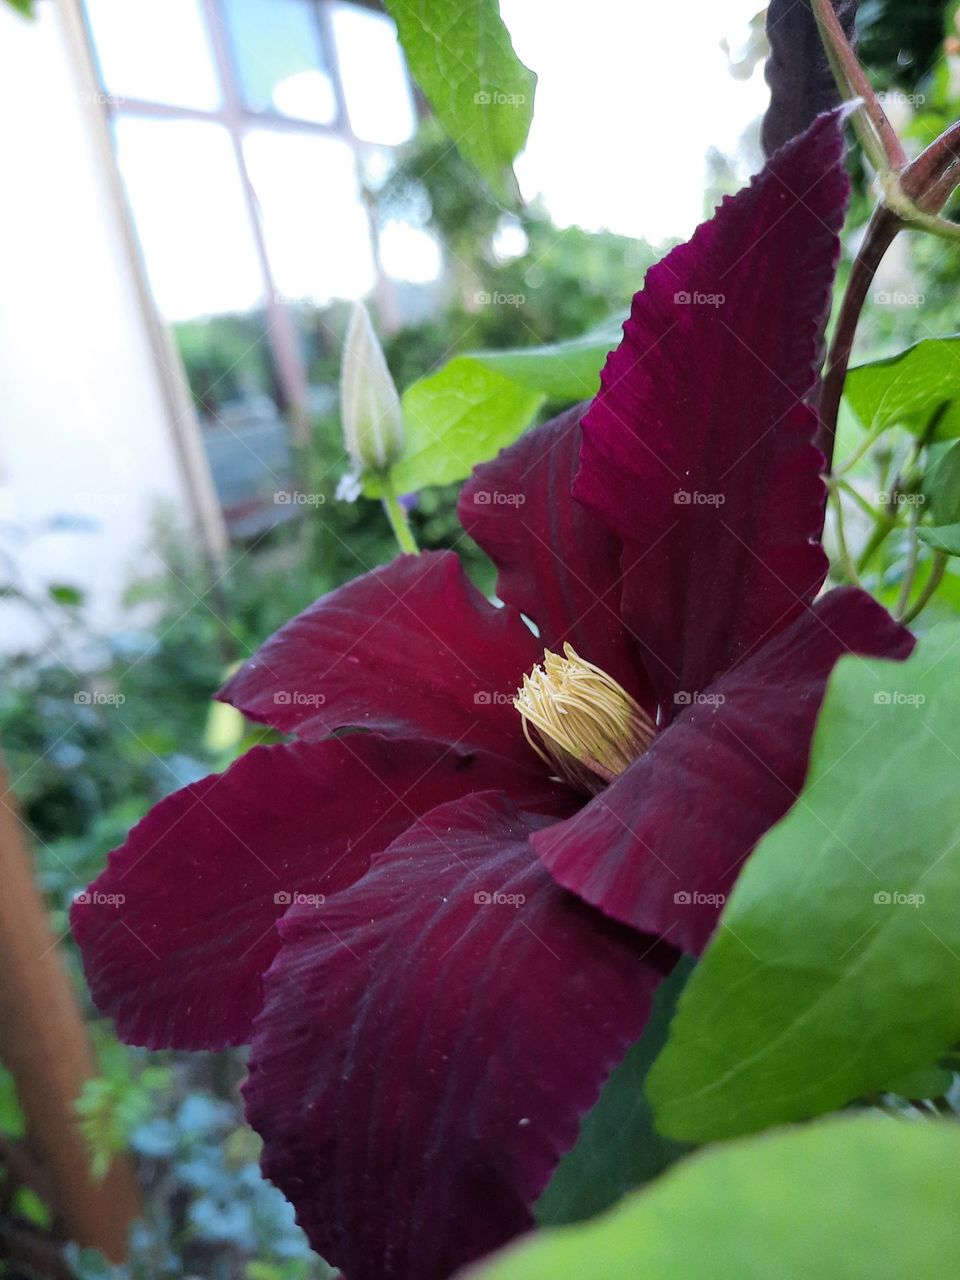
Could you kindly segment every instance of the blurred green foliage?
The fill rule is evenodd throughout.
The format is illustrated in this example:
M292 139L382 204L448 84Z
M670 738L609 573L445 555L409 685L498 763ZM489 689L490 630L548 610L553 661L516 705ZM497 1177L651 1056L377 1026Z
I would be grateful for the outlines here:
M865 66L874 76L882 76L885 88L897 87L908 92L914 92L920 79L924 78L933 68L939 57L945 30L945 18L953 5L942 0L861 0L858 13L859 54Z

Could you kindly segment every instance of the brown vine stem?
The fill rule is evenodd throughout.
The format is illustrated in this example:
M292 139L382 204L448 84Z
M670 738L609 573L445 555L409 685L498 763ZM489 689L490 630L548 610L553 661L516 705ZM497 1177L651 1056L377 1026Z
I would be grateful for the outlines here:
M928 145L914 161L910 163L900 176L900 185L905 195L922 211L929 214L939 213L960 181L960 120L945 130L940 136Z
M829 475L832 466L838 415L844 384L858 324L869 289L883 256L904 223L896 214L882 204L876 207L867 228L862 244L854 262L842 302L828 357L820 395L820 425L819 444L826 458L826 471Z
M74 1105L84 1081L95 1073L94 1059L81 1012L46 917L43 901L33 880L31 858L13 794L0 757L0 1047L0 1059L11 1072L25 1117L30 1147L49 1184L53 1210L71 1238L83 1245L100 1249L110 1260L121 1261L126 1255L128 1229L141 1208L130 1165L123 1159L116 1160L102 1181L93 1176L89 1151L78 1126Z
M832 466L838 413L853 342L867 293L884 254L901 228L910 225L953 239L960 239L960 226L937 216L960 181L960 121L948 128L913 161L908 163L907 155L837 18L832 0L811 0L825 50L842 97L859 99L853 119L864 147L879 176L883 196L870 221L843 298L821 388L819 442L826 459L827 474Z

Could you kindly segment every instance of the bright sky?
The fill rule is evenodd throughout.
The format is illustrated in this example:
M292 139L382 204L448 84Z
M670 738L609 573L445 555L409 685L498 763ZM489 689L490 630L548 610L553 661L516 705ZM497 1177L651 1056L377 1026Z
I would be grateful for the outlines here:
M688 234L702 217L707 153L714 146L735 160L744 179L750 168L737 153L741 134L762 113L767 96L761 68L747 81L731 76L721 40L740 48L761 0L678 0L664 5L635 0L500 0L519 55L539 76L533 129L516 169L526 199L540 194L557 222L660 240ZM170 319L255 307L260 299L259 274L228 138L214 123L147 120L120 115L117 131L120 155L159 305ZM336 141L259 130L248 138L246 151L280 290L291 297L362 296L374 280L365 215L359 202L349 149ZM194 0L88 0L110 92L208 106L217 90L203 52L202 20ZM340 5L336 25L351 120L358 135L386 144L397 143L413 128L410 103L387 20ZM385 267L401 279L428 280L438 264L436 249L422 231L394 224L382 246ZM317 94L302 72L279 82L263 60L261 40L245 29L236 33L252 70L273 85L275 104L288 92ZM270 5L248 1L238 8L271 19ZM196 50L192 64L179 55L181 44Z
M687 235L702 218L706 154L712 145L735 158L741 133L764 109L768 95L760 67L748 82L733 78L721 42L725 37L735 50L745 44L749 21L762 6L760 0L678 0L662 5L640 0L501 0L501 10L521 58L539 74L536 109L528 147L516 168L526 197L540 191L556 221L659 239Z

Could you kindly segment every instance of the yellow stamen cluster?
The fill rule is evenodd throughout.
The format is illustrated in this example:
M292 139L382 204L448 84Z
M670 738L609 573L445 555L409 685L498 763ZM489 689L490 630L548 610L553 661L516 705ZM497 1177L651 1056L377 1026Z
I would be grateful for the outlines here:
M513 703L521 715L526 739L545 763L572 785L594 793L620 775L647 749L656 732L652 719L620 684L598 667L579 657L570 644L565 643L563 657L546 649L543 662L526 675Z

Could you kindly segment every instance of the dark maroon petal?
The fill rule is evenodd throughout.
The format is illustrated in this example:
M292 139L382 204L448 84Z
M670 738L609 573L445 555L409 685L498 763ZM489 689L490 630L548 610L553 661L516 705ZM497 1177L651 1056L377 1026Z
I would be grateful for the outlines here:
M213 1049L248 1040L252 1020L261 1004L261 977L279 946L274 926L295 894L328 894L352 883L367 870L370 858L431 807L473 791L507 786L523 804L571 813L568 797L543 779L480 753L470 758L434 743L385 741L372 735L358 734L322 743L255 747L223 774L208 777L161 801L134 830L72 913L72 924L95 1003L114 1019L123 1040L156 1048Z
M909 655L914 640L866 592L842 587L825 596L762 649L702 693L697 693L636 763L576 816L533 836L534 848L557 880L615 918L697 953L704 946L722 905L711 897L728 894L741 864L765 831L785 814L803 784L812 734L830 670L845 652L902 659Z
M828 561L816 541L821 533L825 490L819 474L823 459L812 443L816 425L813 413L800 402L813 385L820 326L827 311L848 187L838 119L828 115L777 155L749 187L725 201L710 221L648 273L644 290L636 296L622 345L606 360L600 393L583 419L582 463L574 493L601 513L625 542L624 618L646 648L648 669L661 699L669 703L675 691L702 689L769 634L789 623L822 585Z
M593 1104L607 1076L643 1028L653 992L675 953L616 924L557 888L528 848L532 823L501 796L490 794L437 808L377 859L367 877L317 910L295 909L282 920L282 950L267 976L264 1009L257 1021L246 1093L248 1118L265 1139L263 1169L291 1200L314 1248L352 1280L438 1280L532 1225L530 1210L560 1157L576 1140L580 1116Z
M837 105L840 97L810 0L772 0L767 8L765 25L769 49L764 71L770 90L770 103L763 119L761 136L764 152L768 156L809 126L818 114ZM857 40L856 21L858 0L832 0L834 10L847 37L855 48Z
M415 556L402 556L325 596L276 633L218 694L251 718L312 740L345 726L359 726L392 736L424 737L465 748L481 748L528 763L530 751L522 736L520 718L510 702L524 674L541 657L541 647L515 610L494 608L466 578L458 557L451 552L430 552Z
M497 595L536 622L544 646L560 653L567 640L581 656L603 668L639 698L649 703L649 689L619 612L622 587L621 541L594 512L572 499L571 490L578 467L581 438L580 419L586 406L581 404L525 435L491 462L480 465L463 488L458 507L461 524L498 566Z

